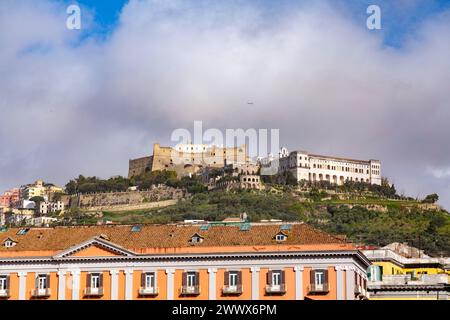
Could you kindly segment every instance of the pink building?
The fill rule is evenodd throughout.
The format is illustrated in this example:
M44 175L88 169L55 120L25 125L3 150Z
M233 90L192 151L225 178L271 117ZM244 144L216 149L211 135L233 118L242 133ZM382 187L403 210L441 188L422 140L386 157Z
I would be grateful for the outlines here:
M13 203L19 201L19 193L20 193L18 188L14 188L12 189L7 191L2 195L0 195L0 206L6 207L10 207Z

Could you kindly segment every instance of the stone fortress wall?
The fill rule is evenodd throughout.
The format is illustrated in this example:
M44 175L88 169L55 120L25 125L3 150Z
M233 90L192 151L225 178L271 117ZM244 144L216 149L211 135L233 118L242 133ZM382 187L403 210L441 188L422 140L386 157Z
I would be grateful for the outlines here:
M170 200L178 200L183 198L187 195L185 190L164 186L159 186L148 190L138 191L114 192L100 193L84 194L68 196L66 197L65 202L72 208L108 207L115 206L134 206L149 203Z

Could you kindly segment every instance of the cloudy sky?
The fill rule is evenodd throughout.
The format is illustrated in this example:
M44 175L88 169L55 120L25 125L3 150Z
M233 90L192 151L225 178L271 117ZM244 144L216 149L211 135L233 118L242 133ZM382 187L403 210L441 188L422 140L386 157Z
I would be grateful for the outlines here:
M79 174L107 177L127 173L128 159L151 154L153 141L171 145L170 134L177 128L192 129L194 120L202 120L204 128L279 128L282 144L291 150L300 149L318 153L367 159L376 158L382 160L382 173L394 182L399 191L414 197L437 191L445 208L450 209L450 1L416 0L379 1L234 0L226 1L181 0L81 1L82 30L66 29L66 7L75 1L1 0L0 8L0 191L41 178L62 185ZM378 4L382 11L382 30L368 30L366 8L371 4Z

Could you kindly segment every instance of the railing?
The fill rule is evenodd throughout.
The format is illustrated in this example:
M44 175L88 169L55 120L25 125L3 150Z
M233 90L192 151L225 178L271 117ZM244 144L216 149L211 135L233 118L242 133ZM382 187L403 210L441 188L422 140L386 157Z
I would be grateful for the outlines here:
M325 294L329 292L329 287L328 283L318 284L313 283L308 286L308 290L309 294Z
M446 274L419 275L414 277L410 274L404 275L387 275L383 276L382 281L372 281L368 284L372 286L375 285L424 285L448 284L448 280L449 276Z
M141 287L139 290L139 295L144 296L155 296L159 294L159 288L157 287Z
M227 285L229 286L224 286L222 289L222 293L226 295L238 294L242 294L243 291L242 286L242 285L231 286Z
M37 289L37 288L32 290L31 295L34 297L49 297L51 294L51 290L50 288L42 289Z
M0 298L9 298L10 294L9 296L9 290L5 290L7 289L3 290L0 290Z
M200 288L197 284L197 286L182 286L180 290L180 294L183 295L199 295L200 293Z
M98 297L103 296L103 288L87 288L84 290L84 294L85 296Z
M424 263L439 263L444 265L450 263L450 258L431 258L433 257L425 258L408 258L404 257L393 251L388 249L376 249L372 250L362 250L362 252L369 260L380 259L392 259L404 264L418 263L416 264Z
M286 284L282 284L278 285L266 285L265 289L266 293L271 294L282 294L286 292Z

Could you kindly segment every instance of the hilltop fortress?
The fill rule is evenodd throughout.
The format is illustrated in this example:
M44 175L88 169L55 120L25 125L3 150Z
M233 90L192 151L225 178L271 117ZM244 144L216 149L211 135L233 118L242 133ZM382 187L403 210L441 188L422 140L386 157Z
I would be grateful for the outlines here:
M200 144L179 144L174 147L163 147L158 143L153 144L153 155L136 159L129 160L129 166L128 177L130 178L146 172L162 170L168 170L177 172L178 176L189 175L197 172L201 169L206 167L221 168L227 165L244 165L250 161L248 155L247 146L243 145L238 147L224 147L212 145Z
M341 185L348 181L360 182L381 185L381 162L377 160L361 160L323 155L312 154L306 151L295 151L289 152L286 148L282 148L277 157L259 158L257 163L253 163L248 154L247 145L236 147L226 147L202 144L179 144L174 147L161 147L159 143L155 143L153 147L153 155L141 158L129 160L128 178L134 177L146 172L165 170L175 171L179 177L193 174L207 168L222 168L226 167L239 168L244 168L250 164L256 167L272 165L277 168L277 173L283 173L290 172L297 181L307 181L314 182L327 181L333 184Z

